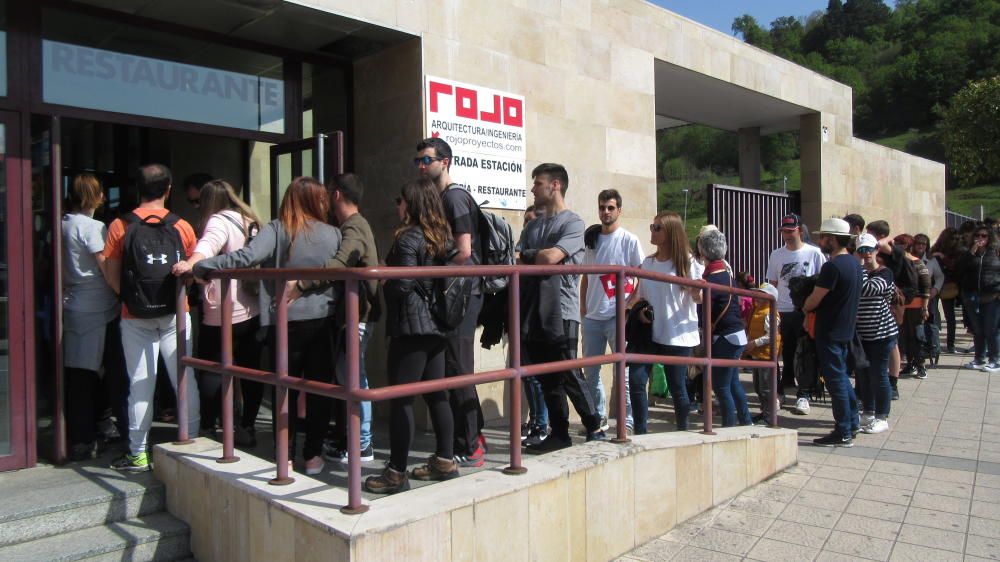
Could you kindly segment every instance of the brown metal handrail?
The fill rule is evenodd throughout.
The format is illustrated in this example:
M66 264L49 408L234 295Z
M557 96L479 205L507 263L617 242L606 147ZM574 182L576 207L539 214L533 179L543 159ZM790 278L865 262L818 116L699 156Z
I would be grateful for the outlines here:
M771 301L770 326L777 327L776 308L773 297L763 292L723 286L631 267L566 265L522 265L514 266L459 266L355 268L347 269L249 269L213 271L211 279L276 280L276 370L272 372L233 365L232 332L233 301L229 297L230 283L222 283L222 340L221 361L209 361L184 354L187 328L185 314L186 296L183 286L179 286L177 297L178 377L178 443L190 443L187 424L186 367L194 368L222 375L223 456L217 460L223 464L240 461L234 453L233 410L233 376L276 386L276 477L268 482L280 486L295 481L288 474L288 389L346 401L348 425L348 504L340 509L349 515L368 511L361 494L360 431L359 401L379 401L505 380L508 392L510 465L503 470L508 474L523 474L520 436L521 378L595 365L615 363L614 388L618 424L614 443L628 443L624 420L626 405L624 377L627 363L703 366L703 433L712 435L712 366L770 368L770 401L777 397L777 346L771 345L771 360L712 359L711 321L703 322L702 335L706 357L679 357L625 352L625 300L620 291L616 298L616 353L530 365L521 365L520 316L520 276L543 276L573 274L616 274L616 286L624 287L626 276L704 289L702 318L710 318L711 294L716 291ZM357 330L346 330L346 387L288 376L288 304L284 296L286 279L343 281L345 285L345 326L359 324L359 281L428 278L444 276L454 277L509 276L508 329L509 368L363 390L359 380L360 339ZM776 407L768 406L770 426L777 426Z

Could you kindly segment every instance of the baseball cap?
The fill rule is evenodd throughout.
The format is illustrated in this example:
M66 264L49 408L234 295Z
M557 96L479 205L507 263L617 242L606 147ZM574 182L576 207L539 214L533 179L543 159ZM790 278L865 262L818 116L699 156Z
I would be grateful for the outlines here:
M801 226L801 222L800 218L797 214L791 213L793 214L788 214L782 217L780 227L781 230L793 230L797 229Z
M864 248L868 248L872 249L876 248L878 243L874 236L870 234L865 233L860 235L857 240L856 247L858 249Z

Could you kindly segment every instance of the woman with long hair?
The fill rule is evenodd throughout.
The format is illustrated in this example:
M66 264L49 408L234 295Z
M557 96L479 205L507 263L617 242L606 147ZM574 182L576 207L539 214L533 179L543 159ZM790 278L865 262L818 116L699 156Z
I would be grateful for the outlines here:
M701 290L659 281L643 280L631 299L630 306L644 300L650 304L642 321L651 324L653 346L656 354L686 357L691 357L695 348L700 342L697 305L702 299ZM700 281L704 268L692 254L681 216L674 212L664 211L657 214L650 225L650 242L656 246L656 252L645 259L641 267L650 271ZM687 365L665 365L668 388L674 404L676 427L679 431L687 430L691 405L687 391ZM630 396L632 401L636 435L647 432L648 407L647 386L649 375L650 365L634 365L630 371Z
M445 372L445 337L450 331L431 314L429 303L433 289L433 281L429 279L399 279L385 282L384 291L387 308L387 331L391 339L388 351L388 375L391 385L444 378ZM452 236L437 189L430 179L422 178L405 184L396 203L400 224L396 230L393 244L386 258L388 266L426 266L447 264L454 247ZM390 421L390 459L382 473L368 478L365 484L367 490L374 493L394 493L408 489L407 459L414 432L413 397L392 399ZM436 437L436 451L425 464L412 470L408 476L418 480L445 480L459 476L458 463L454 460L453 441L454 422L445 391L424 394Z
M93 218L95 211L105 202L102 187L94 175L85 173L74 177L69 189L66 203L67 213L62 217L63 255L63 360L65 370L67 430L70 446L70 460L82 460L95 457L98 450L98 423L109 401L117 418L119 434L126 435L128 420L124 398L126 385L121 379L124 375L118 327L119 305L117 296L105 280L102 272L105 260L103 253L107 232L105 225ZM103 364L105 371L103 379L98 374Z
M740 312L739 297L722 291L714 291L710 303L710 317L702 320L711 323L712 357L723 359L739 359L747 343L747 338ZM746 396L739 378L739 369L735 367L712 367L712 388L718 400L723 428L737 425L753 425ZM705 232L699 238L698 244L700 253L706 261L703 277L709 283L730 287L736 286L730 266L724 261L729 247L724 234L716 229Z
M207 182L200 188L201 236L191 257L174 265L174 275L187 275L198 261L242 249L259 228L259 220L247 204L241 200L232 186L224 180L216 179ZM256 340L259 325L257 296L248 285L232 280L229 287L229 299L233 303L232 334L234 364L249 368L259 368L259 344ZM201 288L202 324L198 333L198 348L204 358L215 361L221 359L221 334L222 280L213 280ZM243 403L241 418L235 428L235 443L240 446L256 447L255 421L260 408L264 388L261 383L248 380L239 381ZM202 429L210 433L214 431L221 412L221 376L214 373L199 372L199 385Z
M279 218L270 222L244 247L231 253L201 260L194 265L194 274L200 279L214 269L237 269L259 265L270 268L319 268L336 255L341 243L340 230L326 223L329 206L328 195L323 185L311 177L297 177L287 187L279 209ZM338 289L335 283L320 289L308 290L288 305L288 375L329 383L333 381L334 363L334 322ZM306 397L305 438L303 449L304 469L306 474L320 474L324 467L322 452L323 440L330 422L332 405L330 399L309 393ZM276 337L274 296L276 291L274 283L263 283L259 299L260 324L267 327L272 350ZM289 459L295 459L298 392L291 389L289 393Z
M975 354L973 360L965 365L965 368L983 370L989 373L1000 372L1000 297L1000 242L995 231L985 224L978 222L971 234L968 252L963 255L956 266L956 271L964 306L964 310L973 333Z
M912 375L920 379L926 378L927 374L924 362L926 358L917 333L921 326L929 317L929 310L932 282L930 272L922 260L910 252L914 242L914 237L904 233L896 236L893 240L894 245L904 248L904 259L911 261L917 273L918 283L916 296L905 305L899 340L900 353L906 355L906 363L900 371L900 375Z
M957 229L953 227L947 227L941 231L935 242L929 251L932 259L936 260L944 276L944 282L938 295L942 312L946 325L946 340L945 353L955 354L956 324L955 306L960 297L955 268L962 253L962 238ZM936 314L937 307L932 304L931 310L935 313L936 322L940 330L941 317Z

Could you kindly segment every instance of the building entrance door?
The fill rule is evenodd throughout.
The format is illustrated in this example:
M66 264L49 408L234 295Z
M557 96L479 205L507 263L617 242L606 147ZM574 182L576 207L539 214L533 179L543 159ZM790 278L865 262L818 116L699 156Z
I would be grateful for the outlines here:
M271 217L277 217L284 191L292 179L304 175L312 176L323 184L333 175L343 173L343 134L340 130L327 134L321 133L314 136L291 142L277 144L270 146L271 200Z
M18 115L8 112L0 112L0 471L24 468L34 461L28 433L32 426L27 423L30 402L33 395L26 383L26 374L29 370L25 338L31 331L30 310L25 310L31 276L25 274L29 264L30 247L26 247L23 233L30 206L30 191L23 183L25 169Z

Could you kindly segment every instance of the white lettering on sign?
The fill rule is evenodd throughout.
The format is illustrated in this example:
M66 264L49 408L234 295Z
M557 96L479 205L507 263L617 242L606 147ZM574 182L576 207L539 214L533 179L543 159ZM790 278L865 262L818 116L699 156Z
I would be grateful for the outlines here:
M525 170L525 139L524 116L525 101L523 96L429 76L425 80L425 119L428 137L440 137L449 143L454 153L450 170L452 179L464 186L482 207L523 210L526 206L528 181Z
M253 130L284 132L284 83L280 80L132 55L52 41L43 40L43 100L52 103Z

